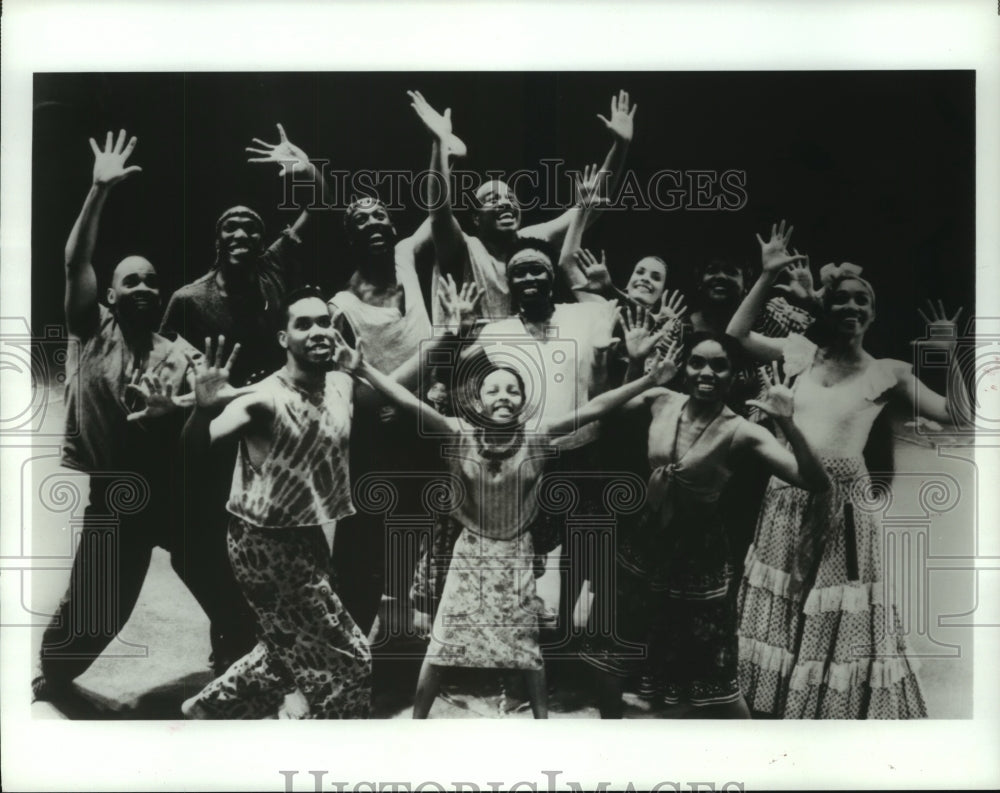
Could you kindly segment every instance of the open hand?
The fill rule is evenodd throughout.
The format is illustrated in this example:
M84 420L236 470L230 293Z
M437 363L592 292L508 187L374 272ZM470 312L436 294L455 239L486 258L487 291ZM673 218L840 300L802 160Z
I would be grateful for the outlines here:
M657 325L664 322L679 321L687 311L683 295L679 290L666 290L661 297L660 302L660 309L654 316L654 320Z
M774 284L774 289L793 296L803 301L814 301L818 300L814 287L814 282L807 255L803 255L803 260L791 263L788 267L789 284ZM792 248L792 254L798 255L797 249Z
M680 341L674 340L664 349L657 349L652 358L648 373L656 385L662 386L671 381L676 375L678 370L677 359L681 350Z
M406 91L411 100L411 106L430 133L438 140L439 144L446 147L449 154L458 157L463 157L468 152L465 143L452 133L451 108L446 108L443 114L437 112L425 99L419 91Z
M134 135L125 144L126 132L123 128L119 133L117 140L113 140L113 132L107 132L104 150L102 151L94 139L90 137L89 142L95 158L93 173L93 184L109 187L123 180L132 174L142 172L142 167L134 165L125 167L125 163L137 144L137 139Z
M634 130L634 116L638 106L637 104L631 106L628 92L622 89L617 96L612 96L611 103L610 118L606 118L600 114L596 116L602 121L615 138L625 143L629 143L632 139Z
M761 367L760 371L768 389L760 400L747 400L746 405L755 406L774 418L791 418L793 414L793 403L794 395L789 385L791 376L786 373L782 379L779 375L778 362L772 362L769 372L766 367Z
M630 358L637 361L645 359L664 336L670 327L669 323L664 325L659 331L655 330L656 324L656 315L642 306L638 305L622 312L622 323L625 334L626 349Z
M574 291L580 291L598 294L605 294L613 289L611 277L606 264L605 252L601 250L601 257L599 261L589 250L581 249L574 252L573 256L579 269L586 280L585 284L574 288Z
M166 415L176 409L193 404L193 400L189 394L184 397L175 397L173 391L173 385L169 383L164 385L157 374L150 372L141 374L137 367L133 372L131 380L125 387L127 393L135 394L144 401L145 407L141 410L129 413L126 417L129 422Z
M282 124L278 123L277 127L280 139L278 143L274 144L267 143L256 137L252 139L254 146L247 146L245 151L259 156L247 158L249 163L276 163L280 165L279 176L283 176L287 173L296 173L311 170L312 166L306 153L288 139Z
M577 205L586 210L594 209L608 201L604 191L609 173L600 169L595 163L586 166L576 181Z
M334 330L333 347L332 359L336 365L340 370L352 375L356 372L361 365L363 358L361 348L361 341L359 337L357 349L351 347L338 331Z
M917 311L926 324L926 339L918 340L919 345L932 349L949 349L954 346L958 338L957 322L964 309L960 307L952 317L948 317L942 301L938 299L937 306L929 298L926 302L929 314L918 308Z
M197 360L188 355L190 366L187 376L187 380L193 394L195 403L201 409L209 409L224 405L241 395L251 391L251 387L235 388L228 383L232 366L239 353L240 343L235 344L227 359L223 355L225 337L220 335L215 346L209 336L205 340L205 357Z
M448 331L462 338L467 338L475 327L478 318L477 307L482 298L483 292L475 282L471 281L463 283L461 290L457 289L455 282L450 274L446 274L445 278L441 279L438 291L438 297Z
M791 263L803 260L808 257L802 255L789 253L787 247L794 227L789 225L786 232L785 220L781 220L780 225L773 224L770 238L766 241L757 234L757 239L761 247L762 269L768 273L776 273Z

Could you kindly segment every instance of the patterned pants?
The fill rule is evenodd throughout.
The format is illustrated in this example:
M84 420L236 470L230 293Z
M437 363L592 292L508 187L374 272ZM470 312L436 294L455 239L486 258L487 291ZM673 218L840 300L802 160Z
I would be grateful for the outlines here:
M258 645L199 693L196 704L215 718L273 718L286 695L298 687L310 704L310 718L363 718L369 716L371 692L371 656L367 642L332 588L328 546L321 528L261 529L233 516L230 522L228 540L229 557L240 586L258 618L262 638Z

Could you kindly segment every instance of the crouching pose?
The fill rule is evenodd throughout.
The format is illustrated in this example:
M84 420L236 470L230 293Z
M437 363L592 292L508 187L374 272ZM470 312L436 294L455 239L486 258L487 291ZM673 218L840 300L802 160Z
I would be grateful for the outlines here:
M285 327L277 335L288 356L285 366L227 404L213 420L210 415L231 396L226 368L202 369L195 380L197 407L185 429L185 441L195 444L235 437L240 440L229 502L228 553L235 575L257 618L260 640L256 646L181 708L188 718L260 718L278 716L293 718L355 718L369 715L371 659L366 639L345 610L331 582L330 552L323 529L353 512L348 469L348 445L352 413L353 384L349 375L334 368L334 333L326 304L318 290L306 287L288 295Z
M508 366L487 363L475 378L477 403L466 419L445 417L367 363L359 352L348 368L400 406L418 412L425 430L446 435L458 446L449 452L452 473L463 482L465 499L455 508L463 528L457 541L418 682L413 718L426 718L441 685L441 667L466 667L524 669L534 717L547 718L545 675L538 639L538 615L541 604L535 589L532 539L529 528L538 514L537 490L547 461L553 457L552 439L593 421L651 387L672 378L676 367L667 359L658 355L650 373L620 388L604 393L565 417L542 421L536 429L527 427L526 396L523 375Z

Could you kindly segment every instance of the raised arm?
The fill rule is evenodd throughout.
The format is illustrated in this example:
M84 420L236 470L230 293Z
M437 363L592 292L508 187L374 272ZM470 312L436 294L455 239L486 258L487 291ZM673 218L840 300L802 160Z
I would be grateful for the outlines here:
M451 108L446 108L443 114L438 113L424 98L419 91L408 91L412 107L432 138L432 149L426 197L430 220L430 229L436 256L442 275L447 274L461 281L467 250L463 235L452 209L450 156L464 156L467 147L452 133Z
M100 149L92 137L89 142L95 158L92 185L67 241L65 252L65 288L64 307L68 331L79 337L84 338L96 327L98 319L98 284L92 261L100 219L106 199L112 187L132 174L142 171L141 167L124 165L138 141L134 136L126 142L126 130L120 130L116 141L111 131L107 133L104 149Z
M417 352L388 375L391 379L409 389L415 388L419 381L419 375L436 353L450 347L453 351L452 359L456 360L462 349L474 339L477 322L476 310L483 293L474 282L465 282L459 292L450 274L440 280L438 297L447 330L445 334L438 334L426 343L421 345Z
M616 193L624 174L624 164L628 148L634 134L634 116L638 106L630 105L629 93L621 89L618 95L611 98L610 119L600 114L596 114L612 135L613 143L600 169L608 182L606 195L610 197ZM536 225L525 231L525 235L549 240L553 245L559 245L562 238L567 232L573 219L572 214L574 207L549 222ZM590 214L585 221L587 226L596 218L596 214Z
M415 412L420 419L421 425L435 433L443 434L459 432L458 420L445 417L419 399L392 378L379 371L364 360L361 341L358 350L352 349L339 334L335 332L334 343L334 358L340 368L354 377L367 381L373 388L399 407Z
M786 374L783 382L778 375L778 365L774 362L771 371L769 388L760 400L748 400L746 404L757 406L773 418L788 441L791 450L782 446L772 434L759 425L748 422L742 423L738 436L733 440L737 447L747 449L766 465L772 473L790 484L810 491L819 492L827 490L830 485L829 477L820 461L793 420L793 393L789 387L790 376Z
M917 309L927 325L928 340L915 342L924 346L943 350L949 353L949 368L946 384L946 395L942 396L916 378L910 370L901 368L897 373L897 383L893 392L900 396L923 417L964 427L972 426L974 415L973 401L968 393L958 359L954 349L957 341L957 321L963 309L959 308L952 318L948 318L941 300L936 306L928 299L929 314Z
M311 163L307 154L299 147L289 140L282 125L278 123L279 142L274 144L267 143L256 137L252 139L253 146L246 147L246 151L254 156L248 158L249 163L275 163L279 165L279 176L283 177L288 173L294 182L311 181L314 186L314 200L311 204L322 203L326 188L322 170ZM298 241L300 233L305 226L310 216L311 206L306 206L289 229L288 234L294 240Z
M575 205L563 216L569 218L569 224L562 242L559 262L559 266L566 277L572 289L577 290L578 296L593 299L603 299L586 291L587 275L577 262L577 254L581 249L583 233L590 217L604 199L601 188L606 176L594 164L585 167L581 178L576 181L577 200Z
M602 417L648 390L664 384L674 377L677 371L675 358L678 351L675 345L655 357L649 372L634 380L593 398L578 410L549 423L545 431L552 435L562 435L573 431Z
M780 225L772 225L771 236L766 242L757 234L757 239L761 247L762 273L734 314L726 330L727 334L737 339L754 358L763 361L781 359L784 351L784 340L771 338L752 331L752 327L765 305L778 273L791 263L806 259L804 255L788 253L787 246L793 230L792 225L785 229L785 221L781 220Z

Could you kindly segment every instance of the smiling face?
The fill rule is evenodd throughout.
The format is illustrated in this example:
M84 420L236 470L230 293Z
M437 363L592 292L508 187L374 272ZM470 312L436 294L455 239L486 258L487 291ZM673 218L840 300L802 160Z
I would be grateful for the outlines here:
M626 294L632 300L648 308L656 304L660 299L665 289L667 274L667 266L663 261L655 257L645 257L636 264L626 287Z
M524 249L516 253L509 262L507 268L507 276L512 298L523 308L532 304L546 304L550 302L553 285L553 272L551 260L544 252L533 249Z
M317 297L307 297L290 304L287 311L287 320L285 329L279 332L279 342L292 356L300 368L309 371L326 371L333 367L333 346L334 334L329 310L325 302Z
M109 305L113 307L118 317L126 322L152 328L158 323L160 309L160 295L158 279L155 269L147 259L139 256L131 256L122 260L115 269L112 278L112 284L107 291L106 298Z
M719 401L724 399L733 381L733 372L731 360L720 343L712 340L704 340L693 347L685 364L685 374L689 393L693 399L704 401Z
M395 244L397 235L386 208L381 202L373 199L363 199L350 207L345 221L349 243L353 246L364 250L370 254L383 254L391 251Z
M702 295L706 300L715 303L730 303L740 299L744 292L745 283L743 270L733 263L720 260L713 260L708 264L703 272L701 282L699 287Z
M255 260L260 255L262 248L262 230L258 221L253 217L248 215L234 214L224 219L219 228L219 237L217 243L222 260L232 267L243 267Z
M475 195L479 205L474 216L474 222L480 235L488 237L513 233L519 229L521 220L521 211L516 198L508 185L500 181L490 181L479 188Z
M481 384L479 394L479 413L496 424L510 424L516 421L524 404L524 395L521 381L512 371L505 369L497 369L486 375Z
M836 333L851 337L863 335L870 326L875 317L874 304L874 296L866 283L854 278L846 278L832 285L832 289L824 299L826 304L829 323Z

